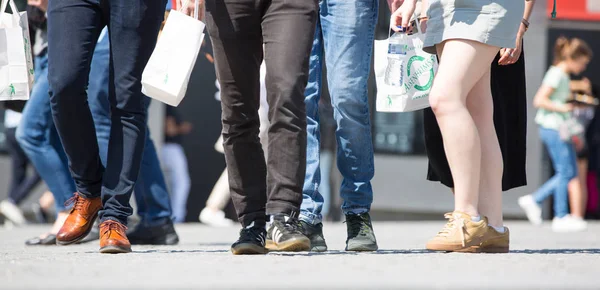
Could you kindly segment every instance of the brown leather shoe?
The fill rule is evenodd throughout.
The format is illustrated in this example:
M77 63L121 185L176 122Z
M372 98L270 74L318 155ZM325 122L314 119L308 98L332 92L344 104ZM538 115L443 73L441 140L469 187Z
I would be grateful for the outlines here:
M126 235L127 227L120 223L112 220L108 220L100 224L100 253L126 253L131 252L131 245Z
M75 243L86 237L92 229L95 219L97 218L98 212L102 207L102 203L100 198L86 198L76 192L73 197L66 202L65 205L69 205L74 204L65 222L57 235L57 245L67 245Z

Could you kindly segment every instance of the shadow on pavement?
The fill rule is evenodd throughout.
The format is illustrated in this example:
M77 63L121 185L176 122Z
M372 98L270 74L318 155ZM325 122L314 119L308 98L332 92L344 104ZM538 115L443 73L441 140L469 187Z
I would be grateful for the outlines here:
M528 249L524 250L511 250L510 253L513 254L600 254L600 249L545 249L533 250Z

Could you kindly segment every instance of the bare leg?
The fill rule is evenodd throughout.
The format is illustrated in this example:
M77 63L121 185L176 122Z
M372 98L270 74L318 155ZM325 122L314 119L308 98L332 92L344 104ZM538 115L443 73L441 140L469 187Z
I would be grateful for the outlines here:
M584 218L586 209L588 192L587 191L587 173L588 163L587 159L578 159L577 163L578 167L579 177L574 179L570 182L568 187L569 193L569 198L571 213L574 217Z
M480 177L482 153L481 141L476 124L467 107L467 96L475 86L489 71L491 62L499 48L472 41L460 40L449 40L437 46L441 61L430 96L431 106L435 114L443 136L445 150L453 176L455 187L455 210L463 212L473 216L478 216Z
M481 145L481 173L479 187L479 204L478 209L480 214L487 217L490 225L498 227L503 226L502 210L502 184L503 164L502 155L494 124L493 117L494 112L490 81L491 73L490 67L488 70L472 89L467 97L467 108L475 123L479 134Z

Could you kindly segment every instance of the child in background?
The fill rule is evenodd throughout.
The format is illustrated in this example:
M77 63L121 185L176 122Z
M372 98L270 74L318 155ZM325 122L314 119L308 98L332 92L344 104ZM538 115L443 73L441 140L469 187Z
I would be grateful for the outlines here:
M585 70L593 54L588 45L582 40L576 38L570 39L561 36L557 41L555 47L555 58L554 65L548 70L541 86L534 99L534 106L539 109L535 119L540 128L540 137L547 148L555 170L556 174L534 193L520 198L518 203L526 213L528 218L533 224L538 225L542 224L541 207L542 202L550 196L554 196L554 217L551 228L556 232L570 232L586 230L587 224L581 219L572 217L569 213L568 200L568 186L570 182L575 183L579 182L577 171L576 152L572 138L565 139L560 136L561 128L571 120L573 115L574 105L568 102L571 96L570 83L570 74L577 75Z

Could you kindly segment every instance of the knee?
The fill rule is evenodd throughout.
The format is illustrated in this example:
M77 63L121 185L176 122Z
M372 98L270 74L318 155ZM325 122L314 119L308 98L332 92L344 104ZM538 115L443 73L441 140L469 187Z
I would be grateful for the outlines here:
M437 118L438 117L450 114L459 109L465 107L465 105L460 99L450 92L437 89L435 89L430 92L429 99L430 106Z
M562 168L558 168L557 171L557 172L564 182L569 182L574 179L578 177L577 174L577 170L575 167L571 166L563 166Z
M36 130L30 126L28 126L28 122L24 121L17 128L15 136L18 143L24 149L35 148L41 146L42 141L45 135L40 130Z
M70 104L76 101L88 101L80 96L86 94L87 80L87 75L77 72L61 69L49 73L48 78L50 94L50 99L53 109L62 104Z

